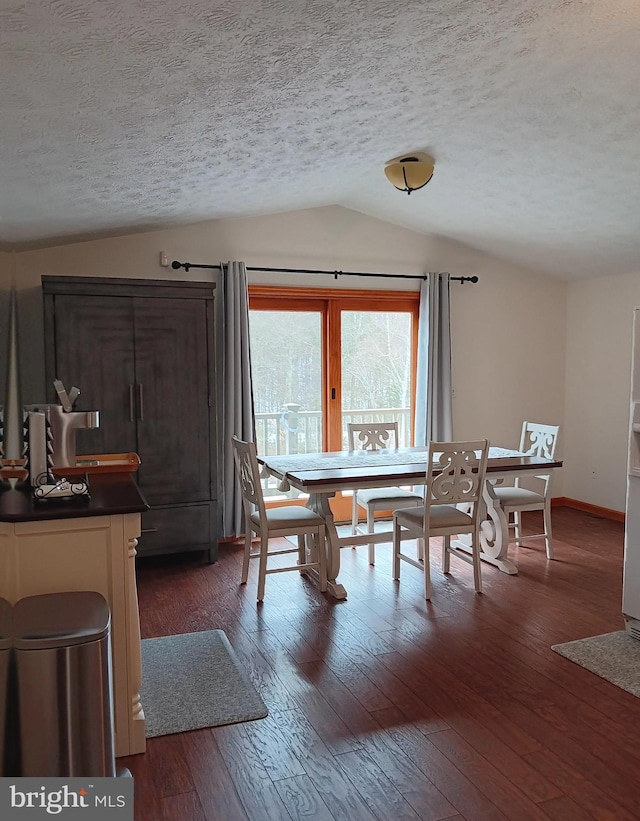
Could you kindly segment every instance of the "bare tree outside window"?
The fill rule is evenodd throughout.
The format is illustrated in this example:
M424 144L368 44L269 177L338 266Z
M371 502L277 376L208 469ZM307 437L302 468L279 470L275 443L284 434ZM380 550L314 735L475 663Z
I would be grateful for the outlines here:
M348 422L370 422L399 421L399 444L405 446L410 444L411 364L411 314L399 312L343 311L341 315L342 341L342 389L343 447L347 446L346 430Z
M274 311L251 310L250 317L251 364L255 406L258 452L265 454L300 452L317 452L323 450L322 433L322 371L321 316L319 312Z
M250 315L250 336L258 451L265 454L317 452L323 450L322 387L322 315L320 311L251 310ZM343 448L347 447L346 431L348 422L399 421L399 445L410 445L411 337L411 314L404 312L355 311L343 310L341 314L342 402Z

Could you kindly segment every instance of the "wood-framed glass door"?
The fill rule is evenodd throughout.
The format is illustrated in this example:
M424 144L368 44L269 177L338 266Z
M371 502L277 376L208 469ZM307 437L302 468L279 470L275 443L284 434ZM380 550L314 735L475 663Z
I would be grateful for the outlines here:
M360 291L329 289L309 289L250 286L250 337L258 451L265 454L300 453L347 449L347 426L349 422L399 421L400 445L412 444L413 411L419 294L415 292ZM336 519L348 519L349 515L350 498L332 505ZM276 483L270 480L265 488L266 496L282 501L282 496L271 485Z

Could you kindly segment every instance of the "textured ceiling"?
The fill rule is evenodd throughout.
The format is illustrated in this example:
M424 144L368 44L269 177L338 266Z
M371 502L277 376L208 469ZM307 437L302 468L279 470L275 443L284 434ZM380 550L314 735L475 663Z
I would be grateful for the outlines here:
M640 4L635 0L491 0L392 1L386 0L92 0L0 0L0 240L6 248L47 240L334 204L340 204L410 228L451 238L499 256L568 278L640 271ZM437 159L430 185L408 197L392 188L383 175L384 162L400 153L423 150Z

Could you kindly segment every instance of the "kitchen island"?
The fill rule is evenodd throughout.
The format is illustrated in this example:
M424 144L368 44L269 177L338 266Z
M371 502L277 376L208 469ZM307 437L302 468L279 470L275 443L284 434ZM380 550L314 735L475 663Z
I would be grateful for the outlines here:
M18 485L13 489L6 480L0 486L0 596L13 604L23 597L48 593L86 590L100 592L108 602L111 612L111 646L113 666L115 749L117 757L145 752L145 720L139 693L142 673L139 618L135 571L136 546L140 531L140 515L148 506L130 473L90 474L89 483L90 497L74 497L52 500L34 501L29 485Z

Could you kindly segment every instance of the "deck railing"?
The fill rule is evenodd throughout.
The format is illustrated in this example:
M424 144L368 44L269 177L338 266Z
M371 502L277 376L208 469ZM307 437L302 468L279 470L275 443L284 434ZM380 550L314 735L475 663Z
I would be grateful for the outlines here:
M290 402L277 413L257 413L255 417L257 450L260 455L285 455L293 453L313 453L322 451L322 413L318 411L308 411L300 410L300 406ZM342 449L348 449L347 428L348 423L370 423L397 421L399 432L399 446L406 446L410 445L411 427L411 408L378 408L342 410L343 434ZM277 488L277 480L270 478L263 481L264 491L266 496L283 495ZM298 492L292 491L287 496L296 496Z

